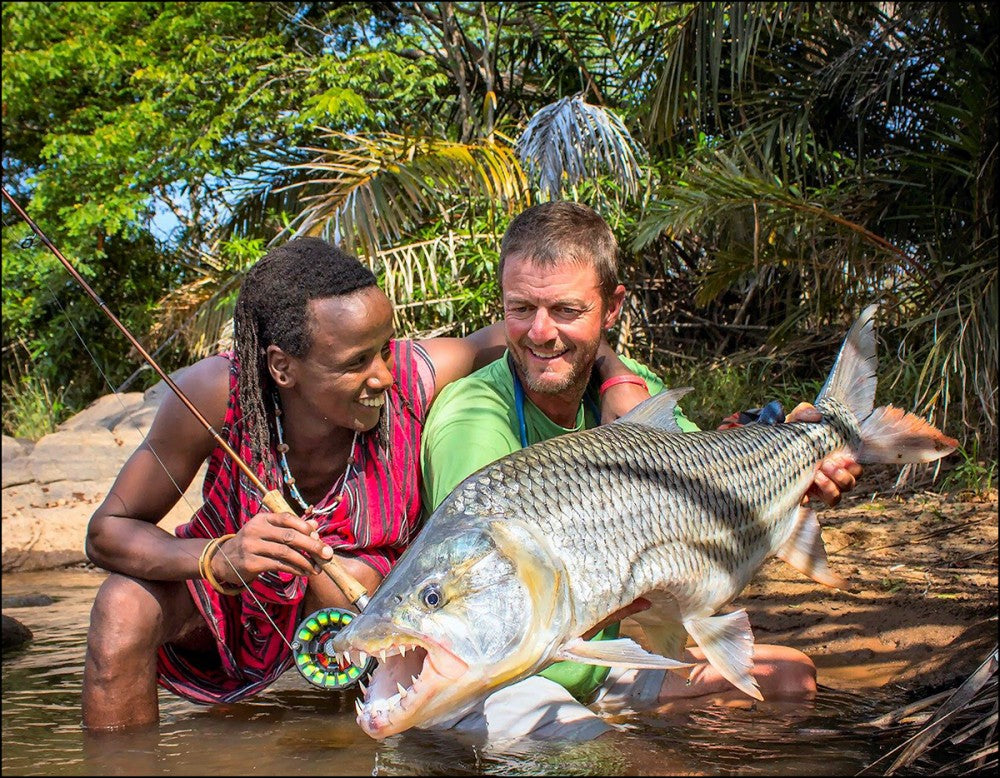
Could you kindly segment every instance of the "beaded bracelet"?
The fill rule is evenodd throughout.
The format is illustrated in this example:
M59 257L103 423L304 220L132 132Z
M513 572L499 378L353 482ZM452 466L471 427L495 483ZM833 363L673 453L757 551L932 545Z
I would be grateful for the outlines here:
M636 375L629 374L612 377L602 383L599 389L599 396L603 396L608 389L616 385L624 383L634 384L640 386L648 391L648 387L645 381Z
M224 595L235 595L241 592L245 586L227 587L216 578L212 570L211 563L218 550L224 542L234 537L236 534L227 534L220 537L211 539L203 549L199 558L199 575L217 592Z

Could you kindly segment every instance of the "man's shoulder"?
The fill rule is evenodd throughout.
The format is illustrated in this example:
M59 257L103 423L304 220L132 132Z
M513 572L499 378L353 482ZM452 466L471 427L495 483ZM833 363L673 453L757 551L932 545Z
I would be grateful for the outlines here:
M640 372L652 375L656 375L652 368L645 364L633 358L623 355L618 355L621 362L632 371L638 373Z
M486 365L467 376L453 381L442 389L431 407L431 415L440 417L447 411L451 413L459 412L463 409L494 406L507 407L513 400L513 385L511 375L504 356Z

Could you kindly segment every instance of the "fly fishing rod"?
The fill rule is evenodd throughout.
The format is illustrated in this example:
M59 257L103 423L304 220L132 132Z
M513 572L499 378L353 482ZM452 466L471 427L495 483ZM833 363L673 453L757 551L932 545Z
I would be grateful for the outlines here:
M297 515L288 503L279 489L269 489L214 428L211 424L129 330L108 307L101 298L9 193L5 187L0 187L3 195L13 208L116 327L212 437L216 444L227 453L261 494L263 503L271 512ZM365 671L354 666L330 675L332 652L329 641L334 633L351 621L352 615L334 608L327 608L316 612L302 622L296 632L296 642L291 646L296 659L296 665L307 680L324 688L337 688L353 684ZM344 569L335 557L329 560L314 560L360 612L368 604L369 596L364 586Z

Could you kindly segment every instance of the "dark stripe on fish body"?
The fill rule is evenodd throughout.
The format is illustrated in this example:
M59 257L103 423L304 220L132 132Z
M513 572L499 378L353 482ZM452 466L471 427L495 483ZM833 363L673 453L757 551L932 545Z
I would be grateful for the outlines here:
M509 518L537 525L567 566L575 589L582 590L581 599L598 598L605 602L596 609L625 604L655 585L691 587L707 573L743 570L749 560L767 554L800 495L792 495L792 489L827 454L846 445L852 431L832 407L830 424L752 425L727 432L671 433L625 422L571 434L530 446L482 469L461 484L440 508L446 514L464 513L501 520Z

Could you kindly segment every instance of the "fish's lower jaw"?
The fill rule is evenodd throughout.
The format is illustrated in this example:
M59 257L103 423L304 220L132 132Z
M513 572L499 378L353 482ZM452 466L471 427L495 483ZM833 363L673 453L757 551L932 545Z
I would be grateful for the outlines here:
M371 714L358 716L357 722L363 731L373 739L380 740L403 731L410 726L403 726L393 725L390 712L379 712Z
M356 701L357 723L368 735L376 739L381 739L406 730L421 723L423 717L419 715L424 701L433 697L442 684L437 684L429 680L422 681L418 678L411 678L412 683L405 687L393 677L390 681L396 684L397 690L395 694L388 695L379 693L378 689L385 686L385 682L378 678L378 667L372 677L372 684L365 692L365 702Z
M375 739L381 739L429 722L437 708L442 695L453 689L468 669L468 665L448 650L435 644L422 645L415 643L386 643L385 648L368 643L365 651L356 645L345 651L346 655L364 656L371 655L379 658L380 662L373 672L367 686L360 685L365 699L356 701L357 721L362 730Z
M356 701L357 722L363 731L374 739L382 739L414 727L429 726L450 717L450 713L442 712L442 695L454 688L454 681L438 676L429 678L426 670L409 688L401 687L397 693L389 696L378 696L367 690L365 702ZM449 704L443 706L443 711L452 712L454 707Z

